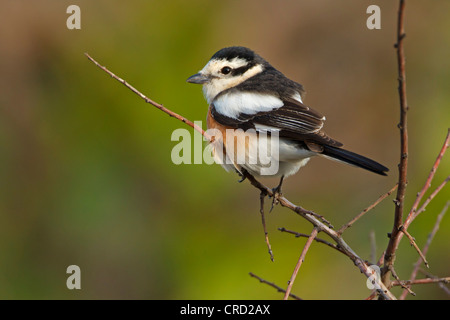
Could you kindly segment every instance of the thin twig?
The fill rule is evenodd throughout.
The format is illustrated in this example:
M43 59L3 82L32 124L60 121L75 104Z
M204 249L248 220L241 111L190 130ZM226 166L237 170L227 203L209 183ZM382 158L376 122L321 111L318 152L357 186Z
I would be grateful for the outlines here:
M261 191L260 196L260 212L262 221L263 231L264 229L265 241L267 246L271 261L273 262L274 260L273 252L271 247L269 239L265 221L264 206L264 200L267 195L268 194L263 191Z
M315 241L326 245L330 247L343 253L345 253L341 248L334 244L320 238L317 238L317 237L313 240ZM310 236L310 235L302 233L297 232L295 231L289 230L283 227L277 229L280 231L292 234L296 237L302 237L309 238Z
M123 79L117 76L105 67L101 65L95 60L87 53L84 55L97 66L108 74L113 78L120 82L140 97L146 102L154 106L164 112L170 116L175 118L179 120L188 125L203 135L207 140L211 140L211 137L200 127L191 121L184 117L166 108L161 104L157 103L144 95Z
M295 267L292 275L288 283L288 286L285 293L284 300L287 300L292 289L295 280L299 270L305 258L306 254L310 247L313 241L317 235L319 231L317 227L314 227L302 251L297 263Z
M414 213L412 219L415 219L418 215L424 211L425 211L426 207L430 202L443 188L450 180L450 174L430 195L424 202L420 208Z
M350 227L359 219L364 215L371 210L396 190L398 186L398 184L396 184L393 188L386 193L382 195L373 203L369 206L363 210L355 217L349 222L341 227L338 231L339 234L342 234L346 229Z
M446 294L450 296L450 288L448 288L446 283L439 282L438 285ZM421 268L418 270L428 278L437 279L440 278L430 273L426 270L424 270Z
M450 277L446 277L442 278L434 278L418 279L414 280L398 281L393 281L392 284L393 286L397 286L410 285L425 284L440 283L444 283L446 284L450 282Z
M411 290L409 286L399 279L399 278L394 269L393 265L391 265L391 267L390 271L397 282L399 286L400 286L412 295L415 296L416 294Z
M250 272L249 275L254 278L258 279L260 282L268 285L274 288L279 292L281 292L285 293L286 291L286 290L280 287L275 284L264 279ZM304 300L294 294L290 293L289 296L290 297L297 300Z
M412 216L417 216L416 212L421 200L430 186L434 176L441 161L441 160L449 146L450 138L450 129L448 129L447 135L443 145L435 161L427 179L423 187L419 193L418 193L415 201L408 215L408 219L413 219Z
M427 241L423 249L423 253L425 254L428 252L429 248L430 245L435 235L439 229L440 224L442 220L450 206L450 201L447 201L444 207L441 211L437 217L435 224L432 230L428 236Z
M413 205L413 206L403 224L398 228L398 232L395 237L395 242L391 244L392 239L394 239L392 233L388 246L388 250L391 246L395 247L394 253L400 242L402 238L404 233L399 230L407 230L409 226L419 214L423 212L428 204L443 188L449 180L450 176L448 176L432 193L418 210L413 208L418 206ZM428 188L440 163L443 156L448 148L450 139L450 129L449 129L442 147L435 161L428 177L426 181L424 186L419 194L425 193L423 190ZM384 271L387 266L386 264L382 272L384 275L388 272ZM386 283L387 280L383 278L383 283ZM384 259L388 256L387 252ZM389 254L390 257L393 254ZM420 200L423 198L421 196Z
M407 232L403 226L401 228L400 226L400 231L405 234L410 241L410 244L415 248L419 255L422 260L427 268L429 268L429 264L424 255L420 249L417 245L414 238Z
M385 255L385 265L382 271L382 279L383 283L389 286L389 275L390 267L394 264L396 251L398 246L398 241L399 229L403 222L404 198L405 198L407 181L408 149L407 113L408 109L406 87L405 57L404 46L405 31L404 27L405 13L405 0L400 0L398 12L397 31L397 40L395 47L397 52L398 74L398 87L400 102L400 121L398 126L400 130L400 151L399 174L397 195L395 201L395 214L393 227Z
M450 205L450 201L447 201L447 202L442 210L437 217L436 221L432 230L428 236L427 240L422 250L423 254L426 256L427 253L432 241L433 240L435 235L439 229L440 224ZM422 260L420 257L415 264L412 272L410 278L411 282L415 280L421 264ZM407 292L403 291L399 298L400 300L404 300L406 298Z

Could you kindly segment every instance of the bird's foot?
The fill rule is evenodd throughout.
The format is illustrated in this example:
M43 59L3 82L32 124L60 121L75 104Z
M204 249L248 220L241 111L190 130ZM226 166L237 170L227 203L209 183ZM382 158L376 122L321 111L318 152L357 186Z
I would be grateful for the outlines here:
M236 170L240 178L241 179L237 181L240 183L241 183L246 180L245 169L242 169L242 172Z
M272 211L274 207L274 206L279 204L279 197L283 196L282 195L281 190L281 185L278 186L272 189L272 194L273 192L272 199L272 203L271 208L269 212L273 212Z

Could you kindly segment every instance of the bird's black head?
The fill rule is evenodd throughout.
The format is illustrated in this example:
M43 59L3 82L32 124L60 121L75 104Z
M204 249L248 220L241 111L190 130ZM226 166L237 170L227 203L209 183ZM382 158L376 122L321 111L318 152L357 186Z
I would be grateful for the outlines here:
M233 46L224 48L216 52L201 71L186 80L191 83L203 84L203 92L209 104L220 94L232 88L238 87L244 91L251 91L282 96L292 96L299 97L303 90L301 85L287 78L280 72L271 66L267 61L250 49L240 46Z
M251 50L247 48L239 46L230 47L224 48L215 53L203 69L198 73L190 77L187 81L193 83L202 84L206 99L210 103L215 96L228 89L236 86L248 79L262 72L269 64L262 58Z
M220 50L214 54L211 58L211 60L215 59L220 60L226 60L231 61L236 58L242 59L248 62L250 62L254 61L256 56L255 52L248 48L240 46L233 46L231 47L227 47Z

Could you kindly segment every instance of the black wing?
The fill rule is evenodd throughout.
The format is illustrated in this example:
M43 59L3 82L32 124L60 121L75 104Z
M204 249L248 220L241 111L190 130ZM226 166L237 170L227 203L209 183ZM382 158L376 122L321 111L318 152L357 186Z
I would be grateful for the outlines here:
M275 130L279 131L279 136L282 137L300 141L307 143L308 147L315 148L314 143L340 147L341 143L328 137L322 130L325 119L321 114L298 101L294 99L285 99L282 107L269 111L252 114L247 114L241 113L235 118L228 117L220 113L215 108L213 103L211 106L211 114L214 119L221 124L235 128L241 128L245 130L251 128L259 130Z

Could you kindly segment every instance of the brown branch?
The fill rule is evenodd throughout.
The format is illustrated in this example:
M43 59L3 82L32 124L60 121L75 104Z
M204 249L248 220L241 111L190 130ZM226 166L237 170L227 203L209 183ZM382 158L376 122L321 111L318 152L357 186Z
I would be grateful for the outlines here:
M446 285L446 283L438 282L438 286L448 295L450 296L450 287L449 289ZM424 274L427 278L437 279L440 278L436 276L432 274L431 274L425 270L424 270L420 268L419 267L419 271Z
M394 250L394 254L405 232L401 232L407 230L409 226L419 214L423 212L429 203L443 188L447 184L450 179L449 175L431 194L425 201L421 207L417 211L417 208L423 196L430 186L433 179L434 175L438 168L441 162L441 160L449 146L450 138L450 129L449 129L442 147L433 165L429 175L423 187L419 193L405 221L398 229L398 233L396 233L395 238L392 233L391 235L387 250L390 248ZM381 274L386 275L388 271L384 271L388 265L386 263ZM383 279L383 283L386 283L387 279ZM391 258L390 264L393 264L393 260ZM388 256L387 252L384 259ZM392 253L388 255L391 256L392 258ZM415 242L412 243L414 246ZM414 247L418 248L417 246Z
M406 89L406 81L404 43L405 32L404 31L405 9L405 0L400 0L398 13L397 34L397 42L395 46L397 50L398 74L398 80L399 84L398 88L400 100L400 121L399 125L400 133L400 147L401 151L399 167L399 174L397 196L395 202L395 210L394 223L385 255L385 263L382 272L382 279L383 283L390 287L390 281L389 272L393 271L393 266L395 259L395 254L403 234L409 235L406 230L415 217L417 217L416 211L419 204L429 186L443 155L448 147L448 143L450 132L447 135L446 141L437 158L424 187L418 195L414 204L405 221L403 223L404 200L406 191L407 179L408 142L407 121L407 113L408 109ZM427 264L424 256L411 236L408 237L419 253L424 262ZM443 186L437 189L433 196L442 189Z
M335 231L317 219L311 212L293 204L290 201L283 197L280 197L279 200L281 205L285 207L289 208L310 222L315 226L319 228L323 232L330 236L337 244L344 254L348 256L352 261L360 270L364 275L368 278L372 277L372 272L370 271L368 266L363 259L362 259L349 247L340 234ZM387 288L381 281L375 284L377 288L378 293L386 299L392 300L396 300L396 298Z
M273 283L266 280L250 272L249 275L254 278L258 279L260 282L268 285L274 288L279 292L281 292L285 293L287 291ZM294 294L290 293L289 296L290 297L297 300L304 300Z
M409 213L407 218L406 223L408 223L408 220L414 219L418 214L416 212L421 200L430 186L434 176L441 161L441 160L449 146L450 138L450 129L449 127L445 140L441 149L433 165L429 175L423 187L420 192L419 192L413 205Z
M319 231L317 227L314 227L302 251L297 263L295 267L292 275L288 283L288 286L285 293L284 300L287 300L290 294L293 285L299 270L305 258L306 254L310 247L313 241L316 237Z
M390 271L392 274L392 275L397 282L400 287L401 285L401 287L412 295L414 296L416 295L407 285L404 281L401 281L396 273L394 268L392 264L391 267Z
M413 214L412 219L412 220L416 218L418 215L424 211L425 211L426 207L429 203L442 189L450 180L450 174L430 195L424 202L420 208Z
M447 202L443 209L440 213L437 218L434 226L432 231L428 236L428 238L423 250L424 253L427 253L430 245L435 235L439 229L440 224L450 205L450 201L447 201Z
M439 229L440 224L442 220L450 205L450 201L447 201L447 202L443 209L439 214L437 217L435 224L432 230L428 236L426 243L423 248L422 253L423 251L423 255L426 255L433 239L435 235ZM411 282L415 280L421 264L422 259L420 257L415 264L412 272L410 278ZM400 300L404 300L406 298L407 292L403 291L399 298Z
M437 217L435 224L432 230L428 236L427 241L423 249L423 253L425 254L428 252L430 244L434 238L435 235L439 229L440 224L449 207L450 207L450 201L447 201L444 207Z
M260 196L260 211L265 238L266 246L267 246L269 255L272 262L274 261L273 251L272 251L269 239L265 221L264 206L264 200L267 195L264 191L261 191Z
M419 279L413 280L399 281L397 280L392 282L392 285L395 286L399 286L406 285L411 286L409 285L425 284L440 283L444 283L446 284L450 282L450 277L445 277L443 278L433 278Z
M427 268L429 268L429 264L424 255L420 249L417 245L414 238L407 232L403 226L401 226L400 229L400 231L410 240L410 244L415 248L419 255L422 260Z
M101 65L95 60L87 53L85 53L85 56L98 67L104 71L108 74L113 78L120 82L140 97L146 102L154 106L170 116L175 118L179 120L188 125L203 135L207 140L211 140L211 137L200 127L191 121L184 117L166 108L161 104L159 104L147 97L123 79L117 76L105 67Z
M345 254L345 252L338 246L325 240L316 237L314 240L315 241L326 245ZM277 229L280 231L292 234L296 237L302 237L309 238L310 236L310 235L289 230L283 227Z
M346 229L350 227L359 219L364 215L371 210L382 201L396 190L398 186L398 184L396 184L393 188L386 193L382 195L372 204L359 213L358 215L349 222L341 227L338 231L339 234L342 234Z
M314 225L317 232L321 231L327 234L335 241L341 252L348 256L351 260L367 278L372 277L372 274L364 260L357 255L337 232L333 230L333 226L322 216L298 206L295 205L281 195L277 195L277 199L282 206L290 209ZM105 67L101 65L86 53L85 52L86 57L97 66L108 74L113 78L120 82L140 97L146 102L151 104L170 116L179 120L193 128L204 136L207 140L211 141L212 137L207 134L204 130L189 120L178 114L168 109L148 98L125 81L114 74ZM244 171L243 174L246 179L249 180L252 185L268 195L272 197L275 196L272 190L258 181L251 175ZM381 281L377 281L375 284L377 291L384 299L395 300L396 298Z
M442 147L433 165L429 175L423 187L419 193L402 227L406 230L412 222L419 214L423 212L428 204L442 189L450 179L449 175L431 194L425 201L421 207L417 211L417 208L423 196L430 186L434 176L441 162L441 160L449 146L450 138L450 130L449 128ZM399 237L398 242L401 240L402 234L400 233Z
M399 229L403 222L404 199L406 191L407 179L408 149L407 113L408 109L406 87L405 56L403 43L405 36L404 26L405 10L405 0L400 0L398 12L397 31L397 41L395 45L397 52L398 74L398 87L400 102L400 121L398 126L400 130L400 153L399 174L397 195L395 201L395 209L394 224L386 251L385 256L385 265L382 270L382 279L383 283L389 286L389 272L395 260L395 255L398 245Z
M368 279L372 277L372 273L365 261L362 259L349 247L340 234L339 234L328 225L319 220L322 217L313 212L293 204L283 196L278 196L279 204L290 209L317 227L323 232L330 236L337 244L337 245L345 255L349 257L352 261ZM374 284L377 289L377 291L383 298L391 300L396 300L396 298L381 281ZM273 196L273 191L259 182L251 175L244 171L244 175L251 184L262 191L265 190L269 196Z

